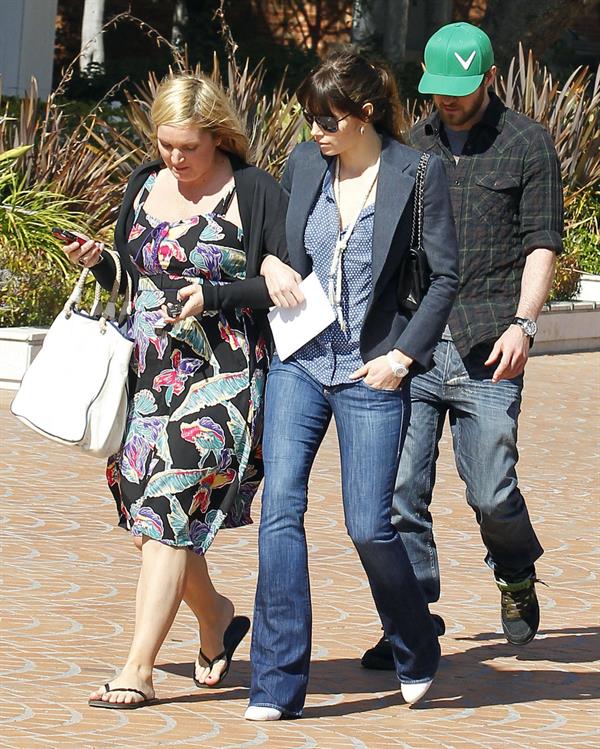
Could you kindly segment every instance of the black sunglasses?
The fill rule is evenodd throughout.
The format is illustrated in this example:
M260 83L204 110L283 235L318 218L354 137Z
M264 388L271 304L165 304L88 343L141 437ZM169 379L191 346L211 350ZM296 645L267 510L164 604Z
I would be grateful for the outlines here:
M315 121L319 128L325 132L332 133L338 132L339 127L338 126L340 122L350 116L350 112L337 120L334 116L318 115L318 116L303 110L303 115L308 125L311 127Z

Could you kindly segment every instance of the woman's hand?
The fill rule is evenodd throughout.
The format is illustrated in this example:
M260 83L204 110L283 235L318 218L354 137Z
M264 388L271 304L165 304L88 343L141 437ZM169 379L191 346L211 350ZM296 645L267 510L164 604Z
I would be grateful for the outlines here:
M367 385L375 389L388 390L394 390L398 388L402 382L403 378L394 375L387 356L383 355L372 360L365 364L350 375L350 379L355 380L362 378ZM397 362L405 364L408 368L413 360L408 357L397 350L393 350L392 354Z
M170 316L166 306L161 307L161 311L167 323L174 323L190 317L201 315L204 310L204 301L203 292L201 284L191 284L178 290L177 298L184 304L180 313L176 318Z
M291 308L301 304L304 300L304 296L298 285L302 279L300 274L274 256L269 255L264 258L260 270L260 274L264 277L270 297L276 306L284 308Z
M62 247L70 263L84 267L91 268L98 264L102 261L101 254L104 245L89 239L88 241L81 245L77 242L73 242Z

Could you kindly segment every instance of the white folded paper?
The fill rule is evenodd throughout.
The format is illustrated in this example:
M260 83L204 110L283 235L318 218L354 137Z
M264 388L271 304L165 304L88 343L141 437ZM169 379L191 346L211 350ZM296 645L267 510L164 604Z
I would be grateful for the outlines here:
M306 298L302 304L290 309L275 307L271 309L268 316L278 356L283 361L305 344L316 336L335 320L335 313L314 271L298 285Z

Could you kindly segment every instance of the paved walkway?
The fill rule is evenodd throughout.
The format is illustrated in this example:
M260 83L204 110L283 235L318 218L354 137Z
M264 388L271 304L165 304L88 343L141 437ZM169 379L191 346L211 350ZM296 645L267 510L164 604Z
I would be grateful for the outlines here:
M313 664L305 718L273 724L253 724L242 720L249 684L248 640L244 641L225 687L215 691L195 689L189 675L198 643L190 614L182 609L157 661L156 680L159 705L134 712L92 710L86 706L87 692L111 677L122 662L132 633L133 600L138 566L137 555L124 532L114 527L113 505L103 484L103 464L39 438L8 415L9 393L0 391L2 555L3 641L0 653L0 749L121 749L155 747L310 749L453 748L598 747L600 742L598 658L600 654L598 564L593 555L598 539L598 408L600 355L594 354L534 358L529 364L521 431L521 485L546 553L537 570L550 587L539 586L543 623L537 640L520 650L509 646L499 634L498 594L485 566L478 532L455 471L447 434L442 445L435 512L444 583L442 600L436 608L447 620L442 667L426 702L411 710L403 703L392 675L361 670L358 657L380 634L366 582L344 529L340 511L335 434L330 432L315 466L307 524L311 555L315 622ZM256 525L239 531L222 531L209 558L216 582L234 598L239 613L251 613L256 570Z

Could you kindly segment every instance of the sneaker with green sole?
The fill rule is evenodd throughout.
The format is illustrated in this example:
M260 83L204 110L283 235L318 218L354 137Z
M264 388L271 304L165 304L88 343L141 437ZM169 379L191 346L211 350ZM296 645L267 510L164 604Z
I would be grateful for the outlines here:
M496 579L496 583L501 593L501 618L503 630L508 642L514 645L523 645L529 643L535 636L538 630L540 618L539 606L534 584L540 581L532 577L521 581L508 583L500 579Z

